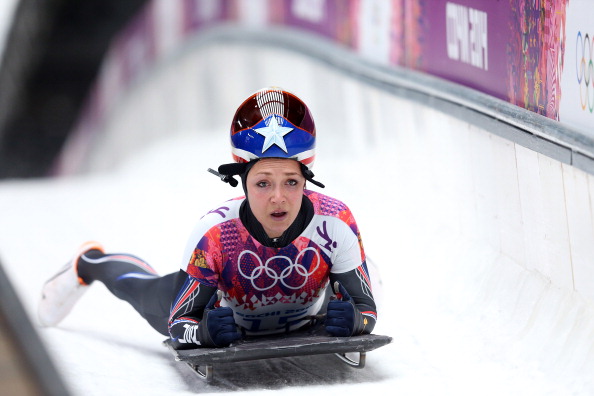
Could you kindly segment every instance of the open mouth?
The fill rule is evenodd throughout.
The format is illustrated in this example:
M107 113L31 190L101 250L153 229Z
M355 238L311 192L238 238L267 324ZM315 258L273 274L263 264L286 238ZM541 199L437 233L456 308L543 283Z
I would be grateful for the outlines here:
M276 211L272 213L271 212L271 216L275 218L276 219L280 219L284 218L287 214L287 212L285 211Z

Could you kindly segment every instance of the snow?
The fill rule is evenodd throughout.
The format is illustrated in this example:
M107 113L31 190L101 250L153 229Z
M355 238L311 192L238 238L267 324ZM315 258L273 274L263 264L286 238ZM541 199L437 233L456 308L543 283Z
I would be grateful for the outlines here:
M329 391L344 394L458 395L462 394L507 395L582 394L593 390L588 371L588 336L593 332L591 307L572 294L555 289L545 279L527 271L486 246L475 244L448 230L447 222L438 216L452 203L433 199L421 177L411 177L412 168L401 166L390 176L399 183L387 183L381 173L361 173L358 158L366 157L367 169L382 169L381 146L365 155L348 146L343 157L329 155L332 142L321 143L316 167L317 178L328 186L324 192L342 199L351 207L359 223L368 255L375 264L376 294L379 300L379 319L375 333L393 336L393 343L368 354L365 370L351 369L330 356L237 363L216 371L218 382L207 386L184 366L174 361L162 343L163 337L151 329L128 305L111 296L102 284L93 285L70 314L58 327L38 329L70 389L77 395L177 394L209 393L260 394L268 393L326 395ZM41 284L57 271L82 242L91 239L101 241L110 252L129 252L144 258L163 274L177 270L185 240L196 220L211 207L241 193L205 171L228 160L225 136L215 133L195 133L162 140L134 154L111 172L70 178L3 181L0 185L0 253L7 272L33 321ZM369 203L369 191L393 199ZM562 335L573 331L573 344ZM387 205L386 210L378 214L378 207Z

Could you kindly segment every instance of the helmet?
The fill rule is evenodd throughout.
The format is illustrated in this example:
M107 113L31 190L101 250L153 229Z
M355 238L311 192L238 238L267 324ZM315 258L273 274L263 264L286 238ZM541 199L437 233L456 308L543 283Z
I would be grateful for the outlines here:
M240 105L233 118L230 133L231 148L234 161L240 163L246 163L259 158L289 158L297 160L309 169L314 165L316 134L314 121L308 107L303 101L293 94L277 87L268 87L253 94Z
M303 176L309 181L318 186L324 188L323 184L313 179L314 175L311 170L315 159L315 148L316 134L314 121L307 105L295 95L278 87L269 87L261 90L253 94L240 105L235 114L231 125L230 138L234 163L220 165L217 172L209 167L208 171L235 187L239 182L232 176L241 175L245 190L245 179L249 171L256 161L262 158L284 158L298 160Z

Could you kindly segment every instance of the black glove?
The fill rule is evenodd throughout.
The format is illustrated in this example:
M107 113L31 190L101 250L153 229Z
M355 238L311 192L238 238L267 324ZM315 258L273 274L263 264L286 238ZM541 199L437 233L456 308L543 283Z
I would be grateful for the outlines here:
M207 347L227 347L233 342L241 338L241 334L238 329L234 320L232 308L226 307L222 307L214 308L218 297L216 292L207 305L204 311L203 318L198 327L197 335L200 345Z
M326 330L330 335L340 337L346 337L361 333L364 327L362 316L347 291L339 282L335 282L334 287L335 293L339 299L331 300L328 304L325 325Z

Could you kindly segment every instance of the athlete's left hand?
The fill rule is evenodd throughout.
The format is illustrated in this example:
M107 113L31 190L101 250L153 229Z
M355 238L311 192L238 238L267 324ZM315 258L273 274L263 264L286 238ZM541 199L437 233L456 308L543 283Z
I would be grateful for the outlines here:
M328 304L325 325L326 331L331 335L341 337L348 337L361 332L362 327L362 316L351 297L343 286L339 282L335 282L334 289L337 299L331 300Z

